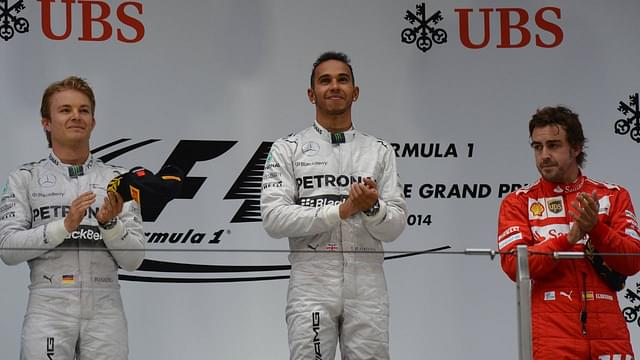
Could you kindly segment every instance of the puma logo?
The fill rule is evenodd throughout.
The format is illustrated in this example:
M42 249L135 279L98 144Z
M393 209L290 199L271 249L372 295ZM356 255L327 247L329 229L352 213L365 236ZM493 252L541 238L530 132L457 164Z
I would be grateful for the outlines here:
M316 250L319 245L320 244L315 245L315 247L310 245L311 244L306 245L311 249L315 251L316 251Z
M48 275L43 275L43 279L44 277L45 279L50 281L51 285L52 283L52 281L53 275L47 276Z
M561 290L560 295L567 297L571 302L572 300L572 296L571 298L572 292L571 290L568 294L566 292L562 291Z

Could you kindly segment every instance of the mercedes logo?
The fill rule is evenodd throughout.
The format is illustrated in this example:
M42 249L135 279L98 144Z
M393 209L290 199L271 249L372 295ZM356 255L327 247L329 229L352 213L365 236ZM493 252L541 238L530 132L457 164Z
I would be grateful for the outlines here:
M55 185L56 183L56 178L54 175L50 174L45 174L41 176L40 177L38 181L39 185L43 187L51 187Z

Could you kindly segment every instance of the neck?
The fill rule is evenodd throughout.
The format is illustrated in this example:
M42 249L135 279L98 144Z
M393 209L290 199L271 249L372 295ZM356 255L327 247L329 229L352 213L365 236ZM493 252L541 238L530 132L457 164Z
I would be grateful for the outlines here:
M566 184L570 184L575 182L580 175L580 170L579 168L575 168L575 169L569 172L563 182Z
M345 113L337 115L329 115L316 113L316 119L320 125L331 133L343 132L348 130L352 127L352 123L350 113Z
M87 160L90 154L89 148L88 144L80 144L76 146L64 146L52 144L52 150L55 155L62 163L70 165L79 165L84 164Z

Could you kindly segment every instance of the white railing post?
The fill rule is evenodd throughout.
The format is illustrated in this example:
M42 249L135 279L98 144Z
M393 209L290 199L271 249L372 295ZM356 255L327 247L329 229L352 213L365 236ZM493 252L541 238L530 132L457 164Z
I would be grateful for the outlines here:
M528 251L526 245L517 245L517 295L518 301L517 305L518 309L519 346L519 360L532 360L531 327L531 284L529 272Z

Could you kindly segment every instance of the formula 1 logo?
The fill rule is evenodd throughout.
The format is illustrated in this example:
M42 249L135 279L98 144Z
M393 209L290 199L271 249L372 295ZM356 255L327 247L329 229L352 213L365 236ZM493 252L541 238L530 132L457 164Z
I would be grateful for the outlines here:
M442 44L447 42L447 34L445 30L434 27L443 19L441 11L437 11L427 18L426 15L426 3L416 4L416 12L415 14L408 10L406 12L404 19L408 21L411 25L415 25L417 26L405 28L402 32L402 42L408 44L416 43L417 48L426 53L432 46L434 42L437 44Z
M147 276L119 274L119 280L129 281L161 283L209 283L258 281L288 279L289 275L265 275L270 273L290 270L290 265L216 265L181 263L145 258L138 270L142 272L187 275L187 277L169 277L157 275ZM176 198L185 199L193 199L207 178L187 176L196 163L214 159L225 153L238 142L236 141L204 140L180 140L162 166L171 164L180 168L186 173L181 191ZM272 143L263 142L258 149L225 197L225 199L246 199L231 222L261 221L259 208L260 186L265 161ZM149 139L119 148L119 145L124 144L132 139L122 138L91 150L92 154L102 153L108 149L117 149L98 156L105 163L124 154L153 143L160 141L160 139ZM168 239L169 243L191 237L191 242L201 243L204 233L193 234L193 228L184 234L153 233L147 242L154 244L163 243ZM224 274L264 273L260 276L246 276L205 278L196 276L203 273ZM223 230L214 233L214 238L209 243L218 243ZM153 217L142 218L145 221L152 222L156 220L160 212Z
M273 143L271 142L262 142L244 169L238 177L224 198L225 200L238 199L244 199L243 203L232 219L231 223L261 222L260 207L260 198L262 178L266 161Z
M640 283L636 283L636 290L635 292L627 288L624 298L628 299L632 304L636 305L623 308L623 314L626 322L631 323L637 321L638 326L640 327Z
M640 120L639 97L639 93L636 93L629 96L629 103L627 104L620 100L617 110L627 118L620 119L615 122L614 129L616 134L621 135L629 134L632 140L640 144Z
M168 165L175 165L184 171L185 177L181 191L176 198L183 199L193 199L205 181L207 177L189 177L187 175L197 162L212 160L226 152L238 142L234 141L221 141L181 140L161 167ZM105 163L126 153L152 143L159 141L161 139L148 139L108 153L98 157ZM123 138L91 150L91 153L94 154L128 141L131 139ZM143 221L154 222L162 211L160 211L152 217L143 217Z
M27 19L23 17L19 17L18 14L25 9L24 0L19 0L9 7L9 0L0 0L0 37L6 41L10 40L15 34L15 32L21 33L25 33L29 31L29 23Z
M260 198L262 175L272 142L262 142L256 151L225 196L223 200L244 199L243 203L230 222L234 223L261 222L260 209ZM168 165L174 165L180 168L187 174L197 162L212 160L228 151L238 141L219 141L181 140L165 162L163 166ZM205 181L206 177L186 177L181 192L176 198L183 199L193 199ZM99 157L105 163L128 152L161 140L157 139L148 139L108 153ZM123 138L92 150L92 153L97 153L130 140ZM161 211L153 216L142 217L144 221L152 222L156 220Z

